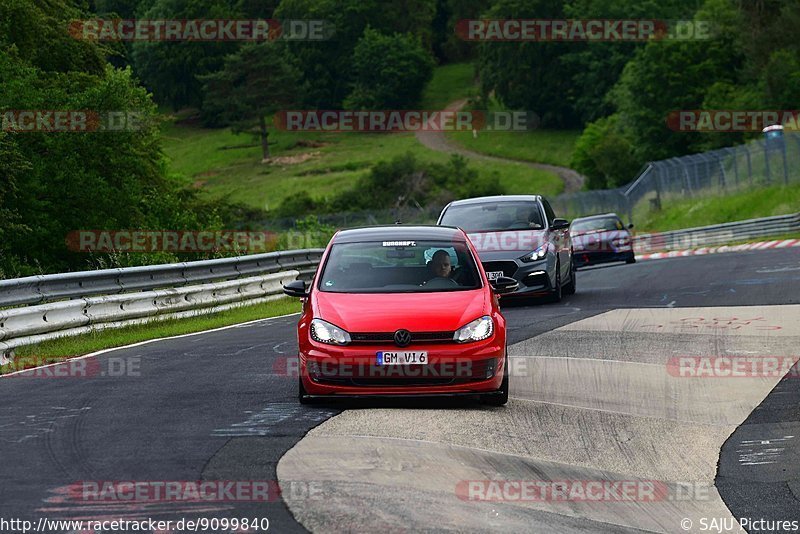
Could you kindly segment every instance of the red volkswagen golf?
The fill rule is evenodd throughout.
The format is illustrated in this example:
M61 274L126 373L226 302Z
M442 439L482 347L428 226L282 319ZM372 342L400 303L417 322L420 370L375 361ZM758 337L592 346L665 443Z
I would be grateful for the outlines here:
M333 398L358 396L479 395L484 402L496 405L506 404L508 397L506 326L495 295L514 291L518 284L514 279L502 277L490 283L466 234L458 228L438 226L413 226L393 225L339 231L331 240L310 285L298 280L283 287L286 294L305 299L298 329L300 382L299 402L306 403L315 398Z

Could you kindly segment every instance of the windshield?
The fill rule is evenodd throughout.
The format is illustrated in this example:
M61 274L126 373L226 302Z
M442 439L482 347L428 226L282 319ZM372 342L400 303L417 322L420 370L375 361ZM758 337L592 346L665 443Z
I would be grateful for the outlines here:
M574 232L602 231L622 230L624 227L621 221L616 218L610 217L608 218L603 218L583 220L573 222L571 230Z
M471 254L465 243L456 243L448 241L383 241L379 242L345 243L333 245L321 276L318 287L321 291L344 293L391 293L471 290L481 287L480 277Z
M440 224L459 227L468 232L487 231L544 229L541 211L537 202L525 201L518 202L503 202L459 205L453 205L448 208L443 215Z

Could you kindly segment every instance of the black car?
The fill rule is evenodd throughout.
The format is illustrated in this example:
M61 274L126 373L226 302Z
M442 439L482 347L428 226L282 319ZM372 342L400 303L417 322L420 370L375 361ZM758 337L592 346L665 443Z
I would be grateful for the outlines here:
M593 216L574 219L570 227L570 233L573 245L575 262L577 267L603 263L623 261L627 263L635 263L635 257L630 229L633 225L625 226L619 217L614 213Z
M519 289L509 296L548 296L557 302L563 294L573 294L576 289L576 283L568 221L557 217L546 199L537 195L510 195L473 198L451 202L443 210L438 221L439 225L457 226L465 230L476 248L487 275L492 279L502 276L512 277L519 282Z

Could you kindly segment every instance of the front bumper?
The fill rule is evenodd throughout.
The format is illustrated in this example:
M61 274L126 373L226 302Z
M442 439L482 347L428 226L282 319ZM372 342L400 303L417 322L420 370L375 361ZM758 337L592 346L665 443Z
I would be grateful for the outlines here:
M489 393L499 390L505 371L505 339L496 333L490 340L465 344L445 343L415 344L402 348L384 344L363 344L341 347L312 343L300 351L300 376L307 394L311 397L358 397L466 395ZM377 351L427 351L429 363L422 365L376 365L376 355Z
M581 251L575 250L573 260L576 267L581 267L598 264L605 263L625 261L634 258L634 253L632 249L625 251Z
M555 282L555 258L549 255L544 258L535 262L525 263L518 259L512 260L490 261L482 262L486 272L502 271L504 276L512 277L519 282L519 288L513 293L503 295L503 299L512 296L524 296L535 294L547 293L553 290Z

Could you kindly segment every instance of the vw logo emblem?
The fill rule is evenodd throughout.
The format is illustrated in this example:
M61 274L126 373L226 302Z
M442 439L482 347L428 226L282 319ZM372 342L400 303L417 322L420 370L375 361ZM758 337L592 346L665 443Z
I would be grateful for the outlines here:
M410 344L411 340L411 334L408 330L402 329L398 329L394 334L394 341L396 345L400 347L404 347Z

